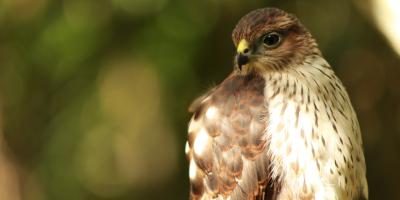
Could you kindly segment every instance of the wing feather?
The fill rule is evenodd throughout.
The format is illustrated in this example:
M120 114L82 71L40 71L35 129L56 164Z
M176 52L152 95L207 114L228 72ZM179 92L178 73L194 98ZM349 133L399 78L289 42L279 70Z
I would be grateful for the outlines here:
M190 123L189 128L188 143L189 149L187 153L191 163L190 169L194 168L190 175L191 189L191 199L224 199L229 197L232 199L264 199L266 193L273 193L274 191L266 191L270 182L269 177L270 160L267 155L267 149L268 143L266 133L268 120L266 118L268 111L267 102L265 102L264 94L265 82L264 78L255 74L243 75L232 74L218 86L198 99L191 105L190 109L194 114Z

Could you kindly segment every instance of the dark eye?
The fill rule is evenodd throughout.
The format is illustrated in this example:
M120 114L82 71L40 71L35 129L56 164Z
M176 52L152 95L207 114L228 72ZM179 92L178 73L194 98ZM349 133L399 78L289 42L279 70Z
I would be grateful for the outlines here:
M266 34L264 37L263 41L266 46L267 44L267 47L272 48L276 47L280 44L281 40L281 36L280 34L275 32L271 32L271 33Z

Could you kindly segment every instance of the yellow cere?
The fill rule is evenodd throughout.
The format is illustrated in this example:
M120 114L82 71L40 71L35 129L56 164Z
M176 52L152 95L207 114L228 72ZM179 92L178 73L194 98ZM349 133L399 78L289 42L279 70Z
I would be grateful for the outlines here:
M239 43L237 48L237 52L240 53L244 53L244 50L247 49L248 49L248 42L244 39L242 39Z

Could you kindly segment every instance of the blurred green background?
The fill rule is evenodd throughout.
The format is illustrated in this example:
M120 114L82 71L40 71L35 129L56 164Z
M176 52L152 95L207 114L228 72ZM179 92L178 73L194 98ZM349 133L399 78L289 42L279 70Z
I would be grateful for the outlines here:
M0 0L0 200L72 200L187 199L188 195L187 165L184 153L187 124L190 116L186 109L192 100L213 85L219 83L232 69L232 59L235 51L231 39L231 32L237 21L251 9L268 6L275 6L296 14L316 38L323 53L347 87L360 120L364 140L370 190L370 199L400 199L399 181L400 174L400 56L395 52L400 52L400 2L396 0L306 0L278 1L200 0L194 1L176 0Z

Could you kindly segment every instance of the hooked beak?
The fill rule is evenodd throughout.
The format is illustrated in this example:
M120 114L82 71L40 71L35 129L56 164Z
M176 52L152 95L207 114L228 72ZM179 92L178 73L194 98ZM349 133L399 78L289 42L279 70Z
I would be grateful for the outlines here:
M239 70L242 70L242 66L247 64L249 61L249 54L250 54L249 50L249 46L248 42L244 39L242 39L239 43L237 47L237 51L236 60Z

